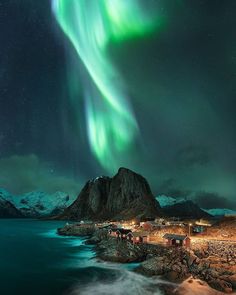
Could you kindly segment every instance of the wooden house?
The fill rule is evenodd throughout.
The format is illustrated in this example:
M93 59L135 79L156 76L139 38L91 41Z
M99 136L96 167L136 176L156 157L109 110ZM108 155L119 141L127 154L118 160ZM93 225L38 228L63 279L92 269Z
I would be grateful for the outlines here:
M194 225L193 226L193 233L200 234L207 234L207 232L208 228L212 226L212 222L208 220L200 219L200 221L196 221Z
M133 244L146 243L147 243L148 239L148 233L144 232L131 232L127 234L127 240L133 243Z
M142 223L142 225L141 225L144 230L147 231L151 231L157 229L161 228L160 227L160 225L154 221L149 221Z
M120 229L116 229L116 237L119 239L126 239L127 235L131 232L133 232L129 229L125 229L121 228Z
M191 243L189 236L185 235L168 234L168 233L163 236L163 237L166 241L166 244L169 246L179 246L190 247Z
M119 229L117 228L112 228L108 230L108 234L112 237L118 238L116 237L118 237L117 232Z
M111 224L105 224L100 227L98 228L103 229L111 229L116 228L117 229L115 225Z

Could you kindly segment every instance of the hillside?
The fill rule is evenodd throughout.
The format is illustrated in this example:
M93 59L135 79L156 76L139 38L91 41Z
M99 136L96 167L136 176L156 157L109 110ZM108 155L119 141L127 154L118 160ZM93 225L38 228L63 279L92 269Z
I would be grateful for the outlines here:
M0 218L22 218L23 216L21 212L10 202L6 200L0 196Z
M190 219L195 218L193 219L208 218L212 216L206 212L199 207L198 205L193 202L189 200L184 202L179 203L169 206L163 207L162 209L164 213L165 214L170 217L173 217L188 218Z

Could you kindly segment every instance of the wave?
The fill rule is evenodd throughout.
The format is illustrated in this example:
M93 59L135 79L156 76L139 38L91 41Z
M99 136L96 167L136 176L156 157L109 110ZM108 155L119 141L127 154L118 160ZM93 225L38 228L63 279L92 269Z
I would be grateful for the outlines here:
M117 295L127 295L131 294L142 295L161 295L163 294L159 287L162 285L166 285L175 287L177 286L156 277L154 278L148 278L134 272L132 270L139 265L137 263L123 264L101 261L95 257L94 247L84 244L85 238L58 236L55 230L50 230L40 234L47 238L59 238L62 244L71 249L72 250L67 249L67 257L61 261L61 266L64 268L77 270L77 283L72 287L72 291L70 291L69 295L110 295L108 294Z
M56 229L52 229L42 233L39 233L40 236L42 236L46 238L52 238L63 239L65 244L68 244L69 246L76 247L82 245L83 243L86 239L84 238L69 236L63 236L58 234Z
M88 283L84 285L80 283L74 286L73 290L71 291L70 295L94 295L92 294L101 295L125 295L133 294L140 295L161 295L163 294L159 286L164 284L171 285L171 283L158 279L157 277L153 278L148 278L136 273L120 268L116 268L116 272L109 278L110 271L115 269L114 264L110 265L100 264L103 269L107 265L108 274L107 272L108 277L102 281L98 278L93 279L92 282ZM174 288L177 285L172 284Z

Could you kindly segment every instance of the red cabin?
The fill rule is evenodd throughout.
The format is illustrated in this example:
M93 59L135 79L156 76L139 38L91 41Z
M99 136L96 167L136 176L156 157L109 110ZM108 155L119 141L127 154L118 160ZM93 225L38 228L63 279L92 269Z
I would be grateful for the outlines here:
M142 228L147 231L151 231L157 229L161 228L160 227L159 224L158 224L154 221L146 221L148 222L144 222L142 225Z
M117 230L116 231L116 236L118 239L122 239L122 240L126 239L127 235L132 231L128 229L124 229L122 228Z
M113 237L118 237L117 232L118 229L116 228L112 228L108 230L109 235Z
M168 233L164 235L163 238L167 240L166 244L169 246L174 246L178 247L179 246L190 247L191 243L191 242L190 238L186 235L182 235L168 234Z
M133 244L146 243L147 243L148 235L147 233L143 232L131 232L127 234L127 240L133 243Z

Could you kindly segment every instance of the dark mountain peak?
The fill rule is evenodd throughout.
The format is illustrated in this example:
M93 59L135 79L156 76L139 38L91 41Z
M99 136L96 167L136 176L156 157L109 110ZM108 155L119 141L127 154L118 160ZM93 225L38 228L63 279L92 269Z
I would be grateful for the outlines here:
M118 170L117 174L127 172L129 172L136 173L134 172L133 171L129 169L124 167L120 167Z
M143 176L127 168L121 167L118 171L116 175L112 178L117 180L118 178L121 182L125 183L127 182L131 183L132 181L136 182L145 183L146 185L149 189L149 193L151 193L151 190L147 181Z
M161 210L159 204L155 199L151 191L149 184L145 178L129 169L121 167L118 172L114 177L99 177L87 182L74 203L64 211L65 212L59 217L63 219L87 219L96 220L117 219L121 219L139 217L155 217L161 215Z
M186 201L169 206L164 207L163 210L166 215L170 217L174 217L172 216L183 218L208 218L212 216L200 208L197 204L190 200L186 200Z
M0 218L18 218L23 217L23 215L10 201L3 199L5 198L0 197Z
M100 182L105 181L111 178L107 176L99 176L93 179L88 181L89 183L92 182Z
M139 175L133 171L129 169L124 167L120 167L118 170L117 174L115 175L120 175L124 174L122 175L127 174L135 174Z

